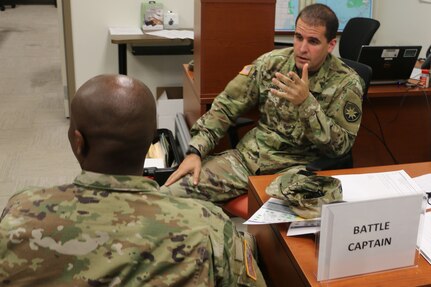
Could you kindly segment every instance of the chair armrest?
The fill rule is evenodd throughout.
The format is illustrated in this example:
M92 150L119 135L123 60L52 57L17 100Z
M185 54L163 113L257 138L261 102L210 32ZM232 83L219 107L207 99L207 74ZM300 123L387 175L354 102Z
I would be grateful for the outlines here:
M254 120L247 118L240 117L239 119L238 117L235 123L235 124L230 127L229 126L228 133L229 140L231 147L231 148L235 148L239 141L238 129L239 129L246 126L254 124Z
M334 158L330 158L325 156L318 159L306 165L306 169L310 171L332 170L337 169L353 168L353 163L352 152L350 151L347 153L339 157Z

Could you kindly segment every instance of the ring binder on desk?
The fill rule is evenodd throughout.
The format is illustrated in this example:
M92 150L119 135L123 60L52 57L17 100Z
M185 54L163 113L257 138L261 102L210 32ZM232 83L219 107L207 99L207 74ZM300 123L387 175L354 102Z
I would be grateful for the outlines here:
M190 139L191 139L190 133L186 122L182 113L178 113L176 116L175 121L175 133L178 144L179 144L179 148L181 152L183 157L184 157L189 146Z
M164 184L168 178L177 168L182 159L181 158L178 150L178 146L171 131L168 129L157 129L157 133L152 143L158 142L161 137L163 136L167 139L169 147L168 151L167 156L166 168L148 167L144 168L143 176L149 177L155 180L160 186Z

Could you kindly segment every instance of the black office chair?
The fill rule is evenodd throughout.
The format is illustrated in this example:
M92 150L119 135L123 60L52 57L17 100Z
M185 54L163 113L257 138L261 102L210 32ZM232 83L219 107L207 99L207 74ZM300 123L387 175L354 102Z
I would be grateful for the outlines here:
M348 153L340 157L330 158L325 156L307 165L305 169L312 171L316 171L332 169L336 169L353 168L353 158L351 149ZM365 99L367 94L371 79L372 75L372 69L368 65L347 59L341 59L343 62L357 72L360 77L364 80L365 85L363 93L363 99Z
M364 91L363 98L366 98L370 84L371 79L372 75L372 68L369 66L365 64L352 60L344 58L341 58L342 61L351 68L356 71L360 77L364 80L365 86Z
M347 23L340 37L339 44L339 53L341 58L348 59L356 61L358 59L361 47L370 43L375 33L378 29L380 25L380 21L370 18L356 17L350 19Z

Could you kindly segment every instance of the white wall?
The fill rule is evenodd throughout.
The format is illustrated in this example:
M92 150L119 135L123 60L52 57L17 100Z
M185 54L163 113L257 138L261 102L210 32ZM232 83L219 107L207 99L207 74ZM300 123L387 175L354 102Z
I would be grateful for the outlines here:
M422 45L421 57L424 57L426 49L431 45L431 3L426 3L419 0L374 0L374 18L380 21L381 25L374 37L372 44L375 45L402 45L417 44Z
M143 0L73 0L71 3L73 43L76 88L80 87L86 80L96 75L104 73L118 73L118 47L110 42L108 30L110 26L118 27L125 26L140 26L140 6ZM127 51L128 75L135 77L146 83L155 95L157 86L182 86L182 64L190 61L193 56L135 56ZM163 0L164 8L178 13L180 17L179 21L182 28L193 28L193 0Z
M111 44L109 39L108 26L139 26L140 18L140 5L143 0L73 0L71 4L75 65L76 88L91 77L103 73L118 73L118 65L117 45ZM421 53L422 58L426 49L431 43L430 21L431 13L431 5L417 0L374 0L374 17L380 21L381 25L372 42L373 45L400 44L420 44L424 47ZM128 51L128 74L144 81L154 93L157 86L173 86L182 84L182 64L191 60L193 56L133 56ZM163 0L164 7L180 14L180 26L186 28L193 28L193 14L194 0Z

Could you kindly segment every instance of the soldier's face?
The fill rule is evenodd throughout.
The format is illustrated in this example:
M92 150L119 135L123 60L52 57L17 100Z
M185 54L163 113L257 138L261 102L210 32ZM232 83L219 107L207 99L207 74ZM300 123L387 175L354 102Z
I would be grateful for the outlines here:
M294 49L295 61L297 68L301 70L305 63L309 63L309 71L312 72L317 71L321 66L325 60L327 55L333 51L336 43L336 38L328 42L325 37L326 27L324 26L312 26L305 23L301 18L297 21L294 38Z

